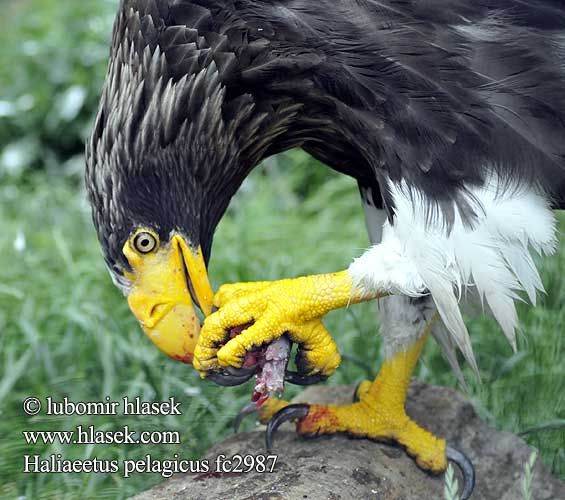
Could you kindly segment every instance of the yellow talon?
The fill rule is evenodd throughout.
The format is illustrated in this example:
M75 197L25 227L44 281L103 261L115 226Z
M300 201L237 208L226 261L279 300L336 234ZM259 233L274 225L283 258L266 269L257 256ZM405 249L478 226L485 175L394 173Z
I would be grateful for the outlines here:
M269 343L286 333L301 347L298 360L302 370L309 374L319 373L328 376L334 372L341 360L335 343L323 325L321 319L329 311L371 298L354 289L351 277L347 271L303 277L272 282L239 283L222 286L214 298L214 304L220 309L205 319L195 352L194 366L201 372L223 366L241 367L246 354L249 350ZM227 338L227 332L231 327L254 323L232 339Z
M433 323L431 323L420 339L406 350L385 361L378 375L372 384L363 383L358 390L359 402L344 406L312 406L307 418L299 423L298 429L301 434L346 432L379 440L392 440L404 446L409 454L414 456L419 466L434 473L439 473L445 470L447 465L444 440L436 437L420 427L407 416L405 410L405 402L411 375Z

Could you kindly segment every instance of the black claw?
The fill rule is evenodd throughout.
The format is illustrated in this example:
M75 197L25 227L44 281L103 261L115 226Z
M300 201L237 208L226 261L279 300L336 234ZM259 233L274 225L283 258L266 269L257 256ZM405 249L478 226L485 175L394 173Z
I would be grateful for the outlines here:
M243 406L238 413L234 419L233 424L234 433L238 433L241 423L246 416L251 414L257 412L257 407L255 402L250 402Z
M327 380L327 376L321 374L309 375L302 375L297 372L293 371L285 371L285 381L295 385L303 386L312 385Z
M280 426L284 422L296 419L302 419L307 416L309 409L309 404L292 404L283 408L276 413L268 423L265 436L266 438L266 447L268 452L270 453L272 449L273 439L275 433Z
M456 464L463 474L463 490L460 495L460 500L465 500L469 499L473 491L475 484L475 472L474 467L470 459L462 452L447 445L446 450L446 455L448 460Z
M364 380L359 381L355 386L352 398L352 402L355 403L359 402L359 400L358 391L363 381Z
M235 386L240 385L248 381L256 372L257 366L250 367L237 369L232 367L229 367L220 371L211 371L207 373L207 378L208 378L217 384L223 386Z
M252 374L256 373L257 367L256 363L255 365L249 366L250 367L245 367L237 368L229 366L225 370L230 374L237 376L243 375Z

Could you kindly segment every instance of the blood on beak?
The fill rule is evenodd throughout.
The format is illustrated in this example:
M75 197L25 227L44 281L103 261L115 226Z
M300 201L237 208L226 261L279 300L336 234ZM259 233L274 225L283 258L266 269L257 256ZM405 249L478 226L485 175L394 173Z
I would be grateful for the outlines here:
M200 247L192 249L179 234L174 234L168 244L162 246L153 253L141 254L134 249L129 242L125 243L123 250L134 272L126 275L132 282L132 288L128 296L128 303L131 310L140 323L143 330L153 343L163 352L174 359L191 364L194 350L200 333L201 324L193 305L199 306L204 315L210 315L212 308L213 292L209 282L206 266Z

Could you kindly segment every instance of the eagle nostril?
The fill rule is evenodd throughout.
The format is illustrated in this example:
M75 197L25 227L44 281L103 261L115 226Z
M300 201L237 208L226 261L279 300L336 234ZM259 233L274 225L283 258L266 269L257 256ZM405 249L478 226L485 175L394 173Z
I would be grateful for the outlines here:
M166 308L166 304L162 303L158 303L152 306L149 316L152 318L155 316L158 316L162 314Z
M171 304L162 302L164 303L157 303L152 306L149 312L148 319L151 325L146 325L150 327L157 325L156 324L164 318L171 308Z

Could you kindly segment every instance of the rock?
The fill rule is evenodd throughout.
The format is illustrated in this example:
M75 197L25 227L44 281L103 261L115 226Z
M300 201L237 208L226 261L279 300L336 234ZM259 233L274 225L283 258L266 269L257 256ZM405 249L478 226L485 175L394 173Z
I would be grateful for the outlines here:
M213 500L240 500L302 499L317 500L360 499L402 500L443 498L444 476L434 477L420 470L402 449L390 445L338 435L305 440L295 435L289 423L278 431L274 446L278 458L273 473L242 473L236 474L178 475L150 490L134 497L138 500L176 499ZM452 389L435 387L414 380L407 400L407 412L416 421L439 436L445 437L449 444L464 451L476 465L477 483L472 499L483 500L521 500L521 480L525 464L533 451L522 439L510 433L495 430L479 419L470 403L464 396ZM214 446L206 456L213 470L214 459L219 454L227 455L265 454L264 433L255 431L236 435ZM535 469L532 489L536 500L565 499L565 484L550 475L538 459ZM345 404L351 402L353 387L318 386L307 389L294 402Z

